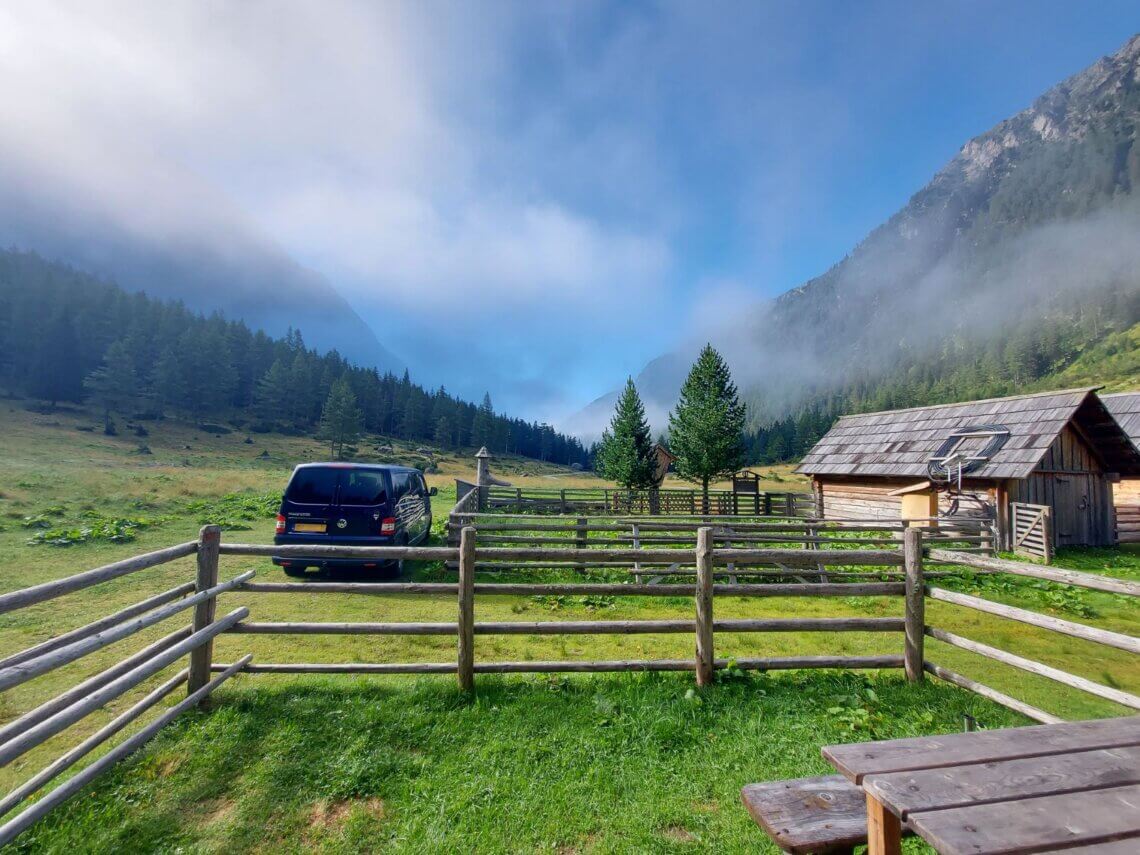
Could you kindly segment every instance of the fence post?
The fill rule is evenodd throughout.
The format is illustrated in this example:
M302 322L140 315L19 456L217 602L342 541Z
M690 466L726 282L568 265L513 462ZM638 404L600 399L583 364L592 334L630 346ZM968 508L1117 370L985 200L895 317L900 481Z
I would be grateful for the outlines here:
M631 527L632 541L632 548L639 551L641 547L640 538L640 527L634 522ZM640 573L640 563L636 560L633 565L635 582L639 585L642 581L642 577Z
M698 686L706 686L712 682L714 666L713 637L713 592L712 529L708 527L700 527L697 533L696 558L697 577L695 597L696 615L696 680Z
M917 527L910 527L904 530L905 598L905 640L904 663L907 680L912 683L922 682L924 678L924 643L925 619L924 615L925 597L922 557L922 529Z
M464 692L473 691L474 641L474 590L476 531L475 527L467 526L461 530L459 552L458 603L458 652L457 671L459 688Z
M217 585L221 528L216 525L206 525L201 528L198 541L197 558L196 592L201 592ZM212 663L213 640L212 639L191 651L189 659L188 694L192 694L207 684L211 678L210 670ZM214 623L216 609L216 597L211 597L195 606L192 625L194 633ZM208 701L204 698L200 707Z
M560 513L564 515L567 511L566 498L566 491L564 488L560 490Z
M575 547L578 549L586 549L587 545L587 518L579 517L576 522L576 536Z

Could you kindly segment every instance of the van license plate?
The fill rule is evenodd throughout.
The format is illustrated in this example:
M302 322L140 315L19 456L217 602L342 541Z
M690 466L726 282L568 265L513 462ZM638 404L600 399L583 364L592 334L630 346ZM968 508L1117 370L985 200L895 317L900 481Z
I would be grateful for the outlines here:
M293 527L293 531L297 532L326 533L326 523L295 523Z

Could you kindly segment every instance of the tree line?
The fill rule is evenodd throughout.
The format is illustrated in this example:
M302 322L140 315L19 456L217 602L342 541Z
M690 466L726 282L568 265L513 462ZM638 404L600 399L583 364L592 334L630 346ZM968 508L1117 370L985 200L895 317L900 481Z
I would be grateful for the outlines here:
M452 396L443 386L432 391L412 382L406 370L401 376L351 364L335 350L323 354L307 346L299 329L277 338L232 319L193 312L180 302L152 299L29 252L0 251L0 383L11 393L55 403L88 403L100 409L111 428L114 415L129 418L187 417L197 423L225 422L257 432L309 433L317 430L335 385L347 391L360 414L360 429L405 440L428 442L447 448L482 447L561 464L588 464L588 452L577 439L560 434L549 425L496 414L488 395L479 405Z

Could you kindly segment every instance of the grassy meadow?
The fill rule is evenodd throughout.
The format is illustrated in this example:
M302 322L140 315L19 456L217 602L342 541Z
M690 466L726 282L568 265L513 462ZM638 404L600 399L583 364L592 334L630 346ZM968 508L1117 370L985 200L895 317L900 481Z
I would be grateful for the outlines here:
M27 851L368 851L603 852L766 851L767 841L738 805L739 786L750 781L827 772L818 747L831 742L953 731L968 712L990 727L1024 723L1019 716L945 684L906 685L900 674L801 673L727 676L707 691L693 692L691 675L478 677L475 697L460 696L451 677L241 676L218 691L212 711L185 716L132 759L24 835L17 845ZM12 590L195 537L201 523L218 522L228 541L270 542L273 505L294 463L327 458L327 448L306 437L209 433L178 423L145 424L146 435L102 436L99 418L83 412L32 413L7 400L0 407L0 591ZM1139 694L1140 668L1134 655L940 603L927 603L928 623ZM186 559L0 617L0 655L6 655L193 578L193 562ZM284 636L228 635L218 640L214 659L227 662L249 651L257 662L452 661L454 637ZM221 597L219 615L245 604L256 621L454 621L453 597L238 594ZM1122 597L1018 579L962 576L954 588L1102 627L1140 635L1138 607ZM476 659L682 658L693 655L691 635L477 637ZM493 597L476 601L477 620L692 618L691 597ZM1068 719L1120 715L1128 710L928 639L928 658ZM901 653L897 634L717 634L718 657ZM7 721L189 620L188 613L0 695L0 720ZM849 598L821 600L717 598L717 617L897 616L902 599ZM434 465L436 537L454 497L454 477L472 478L471 453L429 453L372 437L359 445L362 458ZM7 790L125 709L175 667L0 770L0 787ZM496 474L518 485L601 486L594 476L515 457L494 461ZM1062 552L1058 564L1140 580L1140 555L1127 549ZM261 581L287 578L265 559L223 558L221 578L255 568ZM801 483L786 467L762 469L768 485L795 490ZM421 563L408 571L417 579L446 580L444 567Z

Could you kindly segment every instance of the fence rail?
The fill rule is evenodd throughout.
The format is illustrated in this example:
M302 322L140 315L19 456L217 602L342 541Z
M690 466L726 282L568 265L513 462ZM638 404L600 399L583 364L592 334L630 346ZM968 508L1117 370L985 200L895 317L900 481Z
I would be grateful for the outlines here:
M707 508L704 495L699 489L663 488L652 490L628 490L617 488L549 488L486 486L479 489L479 512L487 512L508 509L518 512L545 513L578 513L642 515L683 514L775 516L807 516L816 513L816 501L812 493L763 491L758 493L735 492L731 490L709 490Z

